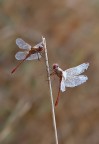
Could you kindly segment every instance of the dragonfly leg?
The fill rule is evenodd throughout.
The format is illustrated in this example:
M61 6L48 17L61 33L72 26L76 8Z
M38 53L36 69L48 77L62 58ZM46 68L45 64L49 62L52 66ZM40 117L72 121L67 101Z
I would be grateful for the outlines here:
M40 62L39 54L37 51L38 59Z
M57 73L54 72L50 73L50 76L52 76L56 74Z
M42 53L40 51L39 54L43 57Z

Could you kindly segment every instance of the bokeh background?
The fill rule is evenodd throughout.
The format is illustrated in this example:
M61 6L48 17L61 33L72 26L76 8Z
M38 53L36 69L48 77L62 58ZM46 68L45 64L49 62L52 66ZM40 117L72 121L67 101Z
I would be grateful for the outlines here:
M15 74L11 75L11 71L18 63L14 56L17 51L19 50L15 43L16 38L20 37L30 44L34 45L41 41L41 36L46 37L49 60L50 66L55 62L59 63L60 67L65 70L66 69L80 64L84 62L90 62L90 67L85 73L90 79L84 84L78 87L72 88L68 88L66 92L62 93L59 104L55 109L57 126L59 142L59 144L99 144L99 82L98 78L99 72L99 0L38 0L0 0L0 144L55 144L54 132L52 118L51 106L48 83L47 84L46 69L44 59L43 57L40 61L27 61L17 70ZM58 90L58 78L52 78L53 93L55 102Z

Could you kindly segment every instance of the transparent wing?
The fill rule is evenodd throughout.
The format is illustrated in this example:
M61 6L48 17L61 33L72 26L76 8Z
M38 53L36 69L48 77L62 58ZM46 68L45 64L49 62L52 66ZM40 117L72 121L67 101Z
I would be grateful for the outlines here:
M65 91L65 81L63 79L61 82L60 90L63 92Z
M31 50L31 45L30 45L20 38L17 38L16 41L16 45L17 43L18 47L22 49Z
M62 73L62 79L66 80L67 76L67 74L64 70Z
M41 58L41 57L40 53L34 53L36 54L32 54L25 60L37 60Z
M64 71L67 73L67 77L81 74L82 73L86 70L87 70L87 69L89 65L89 63L84 63L80 65L66 70Z
M15 57L17 60L21 60L25 59L25 58L29 52L27 51L23 51L25 52L17 52L15 56Z
M74 87L80 85L88 80L88 77L83 75L78 75L80 76L74 76L66 79L65 84L66 87Z
M41 42L39 43L32 48L35 48L44 47L43 44L43 42Z

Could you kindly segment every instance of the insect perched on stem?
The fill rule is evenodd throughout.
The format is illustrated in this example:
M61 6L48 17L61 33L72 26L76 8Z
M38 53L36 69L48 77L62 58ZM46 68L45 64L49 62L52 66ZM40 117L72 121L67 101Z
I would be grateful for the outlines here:
M42 53L44 50L43 42L41 42L33 47L30 46L32 45L30 45L20 38L17 38L16 41L17 46L21 49L26 50L22 52L22 51L17 52L15 56L15 57L17 60L21 60L21 62L10 72L13 73L14 73L19 66L26 60L40 60Z
M59 78L59 87L58 94L55 104L56 107L59 101L60 95L60 91L64 92L66 89L66 87L74 87L80 85L88 80L88 77L84 75L79 75L82 73L86 70L87 70L87 69L89 65L89 63L84 63L82 64L77 66L66 70L64 71L60 68L58 64L53 64L53 72L49 75L53 75L56 74Z

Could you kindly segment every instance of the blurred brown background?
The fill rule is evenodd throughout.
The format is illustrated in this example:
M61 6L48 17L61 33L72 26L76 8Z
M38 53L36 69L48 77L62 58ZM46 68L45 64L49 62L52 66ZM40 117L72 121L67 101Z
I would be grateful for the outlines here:
M59 141L59 144L99 144L99 88L98 90L99 82L98 78L99 72L99 0L49 0L38 0L40 1L32 0L0 0L0 144L55 144L53 124L52 121L51 105L49 93L49 89L47 81L45 64L43 57L41 61L27 61L17 70L15 74L11 75L11 69L19 62L14 58L15 53L19 50L15 43L16 38L21 37L27 42L33 45L41 41L41 34L46 38L50 65L56 62L59 63L60 67L65 70L66 69L80 64L84 62L90 62L90 67L85 73L89 78L88 82L76 88L68 88L66 92L61 93L61 98L59 104L57 108L55 108L57 125ZM55 101L57 95L58 87L58 79L56 76L56 80L52 80L54 100Z

